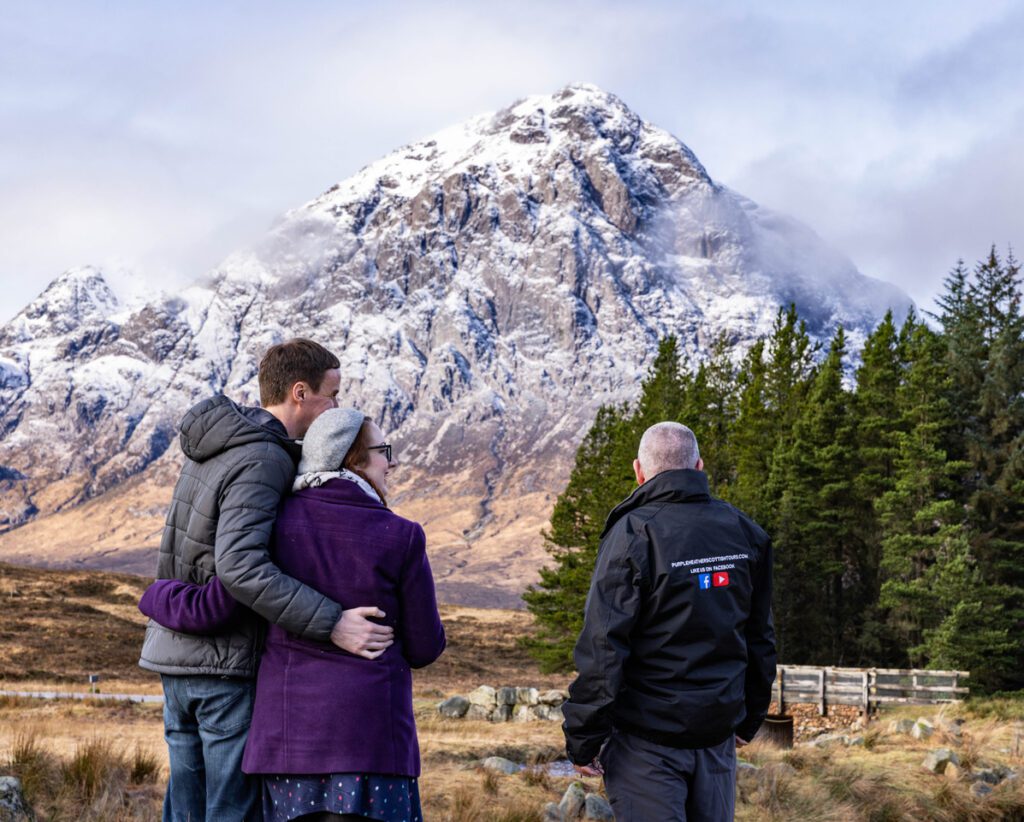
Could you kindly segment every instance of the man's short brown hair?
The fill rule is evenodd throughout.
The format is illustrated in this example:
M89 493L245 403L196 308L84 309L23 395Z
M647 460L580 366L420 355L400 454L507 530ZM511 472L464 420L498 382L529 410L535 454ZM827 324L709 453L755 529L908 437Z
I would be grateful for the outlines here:
M266 352L260 364L258 377L260 390L260 401L263 408L283 403L296 382L306 382L314 392L319 390L325 374L328 370L340 368L340 363L336 356L316 342L303 338L296 338L273 346Z

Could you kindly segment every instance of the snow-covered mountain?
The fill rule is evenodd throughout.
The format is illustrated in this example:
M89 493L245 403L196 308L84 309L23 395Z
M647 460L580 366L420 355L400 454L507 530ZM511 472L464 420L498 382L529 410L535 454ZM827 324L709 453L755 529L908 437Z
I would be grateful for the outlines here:
M0 331L0 528L14 529L0 539L0 558L38 556L41 542L65 545L70 511L88 500L106 529L96 534L77 523L69 560L85 560L102 546L108 567L119 565L118 550L144 557L159 528L160 505L144 506L149 530L122 537L109 512L133 509L128 488L163 488L174 481L176 423L190 403L217 390L253 403L258 359L268 345L296 334L316 338L342 360L342 398L374 415L400 448L403 470L395 508L424 520L450 598L468 597L462 587L488 583L512 592L530 580L544 555L538 531L568 473L572 455L600 403L631 397L660 336L673 332L695 358L724 329L740 352L768 329L779 305L794 301L814 332L825 337L841 321L856 341L891 307L903 312L910 300L896 288L866 277L806 227L751 202L712 180L692 152L672 135L640 119L614 96L588 85L571 85L551 95L531 97L395 151L280 219L258 246L234 254L189 290L124 307L95 268L74 269L62 275ZM42 521L64 522L57 537Z

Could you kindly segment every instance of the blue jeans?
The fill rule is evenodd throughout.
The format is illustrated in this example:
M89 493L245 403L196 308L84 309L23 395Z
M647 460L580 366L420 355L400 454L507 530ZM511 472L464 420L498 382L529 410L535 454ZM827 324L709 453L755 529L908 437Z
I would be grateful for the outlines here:
M259 778L246 776L241 769L242 757L251 720L255 685L254 680L229 677L161 675L165 700L164 707L165 738L168 746L170 773L164 805L163 822L260 822Z

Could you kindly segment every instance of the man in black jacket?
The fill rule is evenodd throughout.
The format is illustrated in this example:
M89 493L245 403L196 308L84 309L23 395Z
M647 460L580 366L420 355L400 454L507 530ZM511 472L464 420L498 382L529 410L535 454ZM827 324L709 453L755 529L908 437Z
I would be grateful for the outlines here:
M348 609L280 571L268 553L271 533L282 496L290 491L301 448L294 439L302 437L318 414L336 406L340 382L339 360L323 347L309 340L295 339L272 347L260 362L259 379L262 408L242 408L222 395L203 401L190 410L181 424L180 443L186 459L174 491L158 556L157 576L204 584L216 575L230 594L246 607L226 630L205 636L178 633L149 621L139 665L161 674L165 700L164 718L170 770L163 817L166 822L240 822L260 818L259 781L242 774L241 761L251 717L256 673L266 619L305 639L335 645L351 653L374 659L392 642L393 629L368 620L384 613L364 602Z
M770 538L757 524L731 505L710 496L695 436L683 425L664 421L645 431L633 466L639 487L608 515L586 605L585 622L574 652L578 676L563 707L568 756L584 775L602 774L618 822L668 822L672 820L732 820L735 801L735 747L752 739L767 713L777 663L771 614L772 558Z

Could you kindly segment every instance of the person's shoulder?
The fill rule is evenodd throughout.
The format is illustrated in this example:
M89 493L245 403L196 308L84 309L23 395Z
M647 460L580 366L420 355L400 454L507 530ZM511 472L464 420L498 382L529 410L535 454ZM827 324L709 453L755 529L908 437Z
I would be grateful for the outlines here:
M242 477L256 481L263 480L272 481L275 486L285 481L289 485L295 474L295 462L282 444L269 439L241 444L223 453L225 470L233 472L235 477Z
M759 544L769 541L770 537L764 529L751 517L743 511L730 503L717 498L713 498L712 502L731 515L748 534Z
M621 514L608 529L601 542L616 544L625 547L634 542L645 534L645 527L667 504L663 502L652 502L637 506Z
M401 516L388 508L383 508L382 512L389 524L400 532L406 534L411 538L415 536L420 536L424 534L424 530L418 522Z

